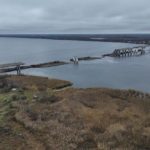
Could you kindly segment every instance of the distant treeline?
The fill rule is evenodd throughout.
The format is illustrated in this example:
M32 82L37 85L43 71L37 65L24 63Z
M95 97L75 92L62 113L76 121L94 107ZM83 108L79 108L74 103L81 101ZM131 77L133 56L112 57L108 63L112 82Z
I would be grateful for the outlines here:
M150 34L0 34L0 37L6 37L23 38L35 38L46 39L63 40L72 40L89 41L95 41L112 42L121 42L128 43L145 44L150 44Z

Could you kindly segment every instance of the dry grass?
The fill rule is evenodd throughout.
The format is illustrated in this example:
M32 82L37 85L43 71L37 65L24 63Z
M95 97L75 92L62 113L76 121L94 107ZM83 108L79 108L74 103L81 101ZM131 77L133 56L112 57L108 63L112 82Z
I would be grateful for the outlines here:
M49 79L46 77L30 76L20 75L22 76L10 75L12 76L8 76L7 79L10 82L14 84L16 84L20 86L22 84L23 86L33 89L31 88L37 89L41 91L43 91L47 90L47 88L53 89L57 89L69 86L73 85L72 84L71 82L62 80L54 79Z
M1 134L0 139L0 149L17 150L27 149L32 150L103 150L150 150L150 100L149 95L135 90L116 90L104 88L77 89L71 88L51 94L45 93L39 101L13 101L11 105L14 110L7 114L5 123L11 128L11 132L3 132L3 129L0 130ZM18 136L18 132L22 132L23 137Z

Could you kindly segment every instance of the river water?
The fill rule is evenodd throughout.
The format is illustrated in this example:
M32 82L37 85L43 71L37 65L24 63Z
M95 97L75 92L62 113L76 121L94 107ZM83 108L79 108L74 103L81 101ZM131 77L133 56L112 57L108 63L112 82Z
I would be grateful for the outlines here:
M72 64L54 67L35 69L29 69L22 71L25 74L38 75L42 76L46 76L50 78L57 78L73 82L73 86L82 88L93 87L105 87L127 89L135 89L147 92L150 92L150 54L136 57L117 58L113 58L107 57L101 60L83 61L76 65ZM67 61L74 56L80 57L91 56L100 56L106 53L111 53L114 49L119 48L133 47L138 45L133 44L121 43L101 42L79 41L56 40L44 39L38 39L16 38L0 38L0 64L16 62L20 61L26 64L34 64L58 60L63 61Z

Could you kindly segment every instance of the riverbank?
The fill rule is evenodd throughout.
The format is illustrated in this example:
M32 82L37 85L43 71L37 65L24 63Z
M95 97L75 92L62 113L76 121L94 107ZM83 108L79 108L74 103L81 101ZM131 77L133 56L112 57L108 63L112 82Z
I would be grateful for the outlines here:
M49 79L44 77L26 76L17 76L13 75L11 76L1 77L0 81L0 145L0 149L11 150L56 150L110 150L114 150L118 149L125 150L125 149L132 150L150 149L150 95L145 93L133 90L124 90L104 88L89 88L85 89L69 88L61 90L54 90L73 85L71 82L54 79Z

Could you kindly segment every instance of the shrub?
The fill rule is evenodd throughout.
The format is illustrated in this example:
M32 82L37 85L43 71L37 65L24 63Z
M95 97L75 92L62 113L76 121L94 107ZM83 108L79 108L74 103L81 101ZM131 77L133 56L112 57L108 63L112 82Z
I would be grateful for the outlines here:
M53 95L49 96L45 96L40 99L40 102L43 103L48 103L46 104L50 103L54 103L60 101L60 98Z
M19 98L19 95L15 94L12 94L11 98L12 96L12 100L19 100L20 96Z
M38 87L33 85L32 86L28 85L30 86L26 86L26 88L31 90L34 91L38 91Z
M28 116L31 120L32 121L36 121L38 118L38 113L32 110L33 109L28 109L27 112L28 112Z
M47 94L53 94L53 90L51 88L47 88L46 90Z

